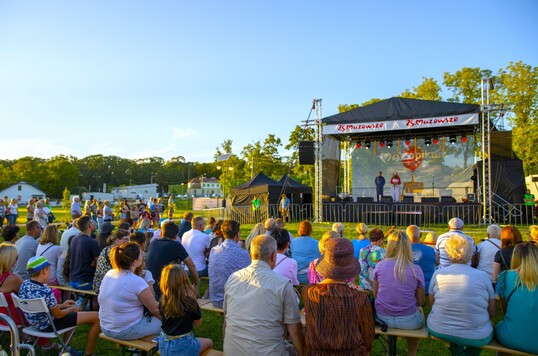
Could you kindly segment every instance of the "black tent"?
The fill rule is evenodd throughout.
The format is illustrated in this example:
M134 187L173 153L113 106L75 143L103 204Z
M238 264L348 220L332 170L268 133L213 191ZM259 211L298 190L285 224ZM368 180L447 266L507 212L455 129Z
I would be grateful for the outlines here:
M257 196L260 200L262 204L274 204L278 203L283 187L281 183L266 176L264 173L260 172L252 179L238 186L231 188L231 197L232 205L237 206L243 206L250 205L254 197Z
M287 194L293 204L310 204L313 202L312 197L312 189L311 187L298 182L292 179L285 173L278 181L283 187L283 192Z
M463 133L468 133L473 131L477 125L476 119L472 122L461 119L463 115L480 113L480 106L475 104L467 104L448 102L393 97L385 100L327 117L322 119L324 126L324 133L336 136L345 135L345 139L351 139L363 136L390 135L395 134L402 136L409 134L417 135L434 132L438 134ZM365 123L375 123L371 125L360 125Z

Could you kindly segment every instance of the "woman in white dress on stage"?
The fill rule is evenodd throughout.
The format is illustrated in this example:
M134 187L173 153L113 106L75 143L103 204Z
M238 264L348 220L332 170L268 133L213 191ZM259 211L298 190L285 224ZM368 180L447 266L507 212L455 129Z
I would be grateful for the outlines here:
M391 183L390 194L393 200L393 202L397 202L400 200L401 192L401 180L397 172L395 170L391 179L390 182Z

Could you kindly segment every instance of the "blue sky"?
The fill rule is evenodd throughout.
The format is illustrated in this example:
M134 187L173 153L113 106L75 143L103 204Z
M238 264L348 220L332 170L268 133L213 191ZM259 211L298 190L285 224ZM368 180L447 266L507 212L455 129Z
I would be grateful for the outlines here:
M60 154L72 155L81 158L91 154L115 155L128 158L184 156L188 161L211 161L216 148L224 139L232 139L235 154L246 145L274 133L286 143L293 128L307 118L313 98L323 98L323 116L335 115L339 104L361 103L375 97L388 98L420 84L422 77L434 77L441 85L444 72L454 72L464 67L477 67L496 71L514 60L538 66L538 0L490 1L286 1L159 1L118 0L114 1L34 1L0 0L0 110L1 158L13 159L28 155L45 158Z

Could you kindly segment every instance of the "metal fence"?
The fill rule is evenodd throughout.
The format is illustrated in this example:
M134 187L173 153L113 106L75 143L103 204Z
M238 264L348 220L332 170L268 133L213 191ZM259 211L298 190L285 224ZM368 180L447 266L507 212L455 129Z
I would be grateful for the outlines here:
M456 204L444 205L412 204L354 203L323 203L323 220L329 222L363 222L369 225L377 226L378 225L403 227L413 224L424 228L428 228L435 224L447 224L452 217L459 217L468 225L478 225L483 224L482 215L482 206L478 204ZM253 224L264 221L271 217L276 218L281 217L279 204L261 205L260 210L255 211L249 206L224 208L208 209L203 210L203 216L235 220L242 224ZM533 217L534 207L521 204L499 204L494 207L493 217L496 224L529 225L533 223ZM290 204L290 221L295 222L313 219L313 204Z

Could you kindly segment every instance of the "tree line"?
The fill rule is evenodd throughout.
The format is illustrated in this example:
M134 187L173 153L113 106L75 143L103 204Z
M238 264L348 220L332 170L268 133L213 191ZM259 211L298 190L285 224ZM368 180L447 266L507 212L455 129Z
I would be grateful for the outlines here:
M183 183L183 192L189 179L203 175L220 179L226 194L230 188L243 182L262 171L275 179L286 173L304 184L313 185L314 175L313 166L298 165L298 145L300 141L314 139L314 129L297 125L290 134L286 146L275 134L268 134L264 140L259 140L244 146L240 152L232 152L233 139L224 139L216 149L213 162L205 163L187 161L184 156L177 156L168 160L158 157L128 159L115 156L91 155L80 159L72 156L61 155L46 159L31 157L24 157L14 160L0 160L0 190L21 180L35 185L53 198L61 198L66 187L71 193L79 194L89 191L103 191L105 182L108 190L115 186L155 183L159 185L158 192L178 191L178 187ZM535 152L538 148L538 68L518 61L510 63L496 72L486 69L465 67L453 73L444 72L442 87L436 79L423 77L422 83L395 96L419 99L481 104L481 83L483 77L491 77L495 88L491 92L490 102L497 104L504 103L511 108L505 113L498 112L492 114L495 125L511 127L513 132L513 149L523 162L526 175L538 173L538 156ZM342 104L338 106L339 113L382 100L373 98L361 104ZM230 158L224 161L218 160L224 152L230 154ZM283 149L289 151L291 156L280 156ZM451 96L444 98L441 94L444 88Z

